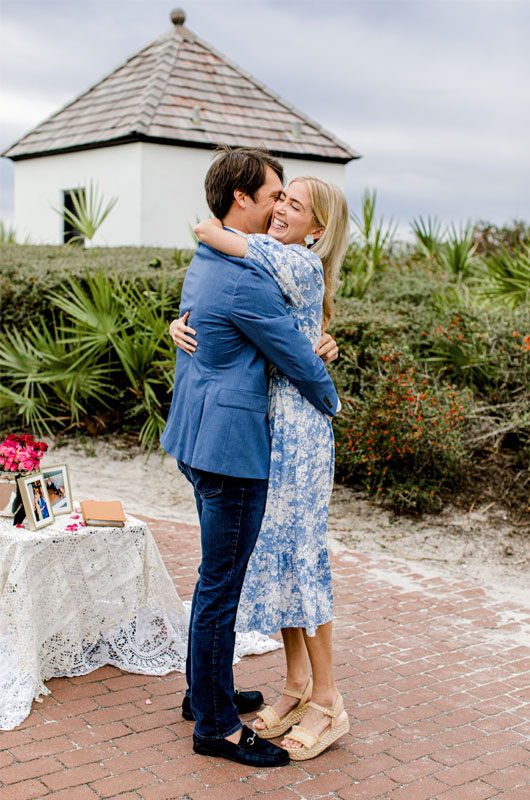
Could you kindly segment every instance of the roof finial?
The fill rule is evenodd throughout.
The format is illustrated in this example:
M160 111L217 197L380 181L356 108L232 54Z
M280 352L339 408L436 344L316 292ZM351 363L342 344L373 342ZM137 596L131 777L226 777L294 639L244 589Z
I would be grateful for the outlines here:
M172 10L170 14L170 18L175 26L182 25L184 24L186 17L185 11L181 8L177 8Z

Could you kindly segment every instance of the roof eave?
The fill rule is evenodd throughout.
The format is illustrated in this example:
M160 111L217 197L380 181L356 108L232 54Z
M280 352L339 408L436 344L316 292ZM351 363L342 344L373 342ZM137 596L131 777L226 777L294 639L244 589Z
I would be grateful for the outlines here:
M103 141L89 142L79 145L54 149L49 149L38 151L10 155L10 151L17 149L17 145L11 146L0 155L13 161L57 155L106 147L141 142L164 144L169 146L188 147L213 150L223 142L202 142L156 137L141 133L132 132L127 135ZM318 154L294 152L286 150L277 150L271 149L271 154L277 157L345 164L362 156L349 148L346 156L327 156Z

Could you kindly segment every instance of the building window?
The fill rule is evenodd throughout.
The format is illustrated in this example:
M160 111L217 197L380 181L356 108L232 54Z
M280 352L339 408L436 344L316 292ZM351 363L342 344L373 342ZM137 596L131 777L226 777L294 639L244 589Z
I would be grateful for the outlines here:
M71 242L84 247L84 239L81 235L81 233L67 213L64 215L64 221L63 240L65 244ZM74 192L83 205L86 200L85 188L78 188L74 190L63 190L64 201L63 204L66 211L70 212L74 217L78 216L72 197Z

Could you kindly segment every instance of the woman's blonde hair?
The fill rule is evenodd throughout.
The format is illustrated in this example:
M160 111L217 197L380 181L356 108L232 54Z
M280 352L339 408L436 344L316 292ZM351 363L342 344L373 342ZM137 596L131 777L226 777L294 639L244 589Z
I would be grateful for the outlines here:
M346 200L342 192L334 185L313 176L296 177L292 182L303 182L308 188L311 198L312 210L315 223L325 229L321 237L310 248L321 260L323 265L325 289L323 303L323 325L327 326L333 317L334 305L334 296L337 288L339 273L347 243L349 230L349 218Z

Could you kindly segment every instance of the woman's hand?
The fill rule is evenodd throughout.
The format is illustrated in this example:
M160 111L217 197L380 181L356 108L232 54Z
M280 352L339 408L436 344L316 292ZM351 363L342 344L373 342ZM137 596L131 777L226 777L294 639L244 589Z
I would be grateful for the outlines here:
M208 241L208 235L215 231L223 230L222 222L218 219L214 218L209 218L200 222L195 226L194 231L200 241Z
M172 320L169 328L169 332L175 344L186 353L192 357L197 348L197 341L191 337L196 335L196 331L186 324L189 317L189 310L180 318Z
M319 342L315 351L318 356L320 356L325 364L330 363L338 358L338 348L335 339L328 333L323 331Z

